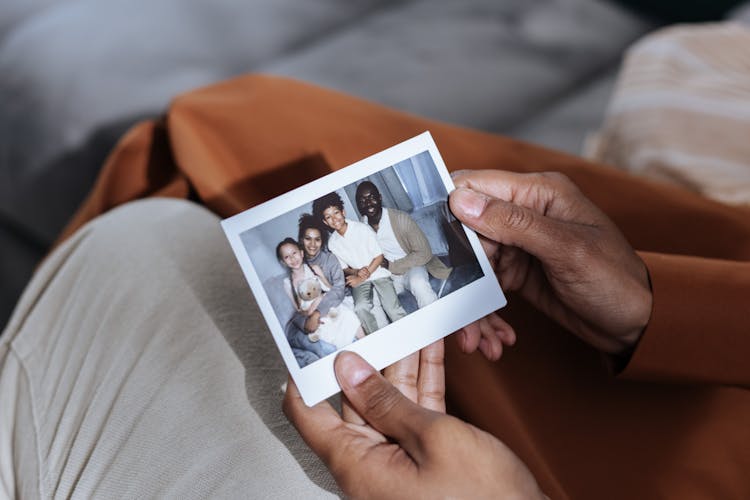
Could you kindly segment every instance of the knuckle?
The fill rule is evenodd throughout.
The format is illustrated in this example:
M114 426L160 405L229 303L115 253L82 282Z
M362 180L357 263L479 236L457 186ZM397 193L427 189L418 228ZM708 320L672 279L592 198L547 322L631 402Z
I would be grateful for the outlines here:
M560 172L556 171L548 171L540 174L541 177L552 182L557 183L566 184L571 182L568 176Z
M391 383L397 386L416 386L418 379L417 374L413 372L406 373L397 373L393 375L391 379Z
M443 369L445 364L445 352L443 348L438 350L431 350L426 352L423 356L421 363L429 367L439 369Z
M498 226L519 230L525 230L529 228L532 222L532 220L528 212L520 206L515 204L510 204L497 215L499 220L493 221L499 223Z
M578 187L566 174L555 171L550 171L542 174L547 180L549 185L552 189L561 193L569 194L578 191Z
M445 398L445 394L446 394L444 389L436 388L427 388L422 390L420 397L424 400L442 403Z
M402 396L393 386L383 384L379 384L374 390L369 391L364 402L364 410L366 415L376 420L380 420L386 416L393 410L400 400Z

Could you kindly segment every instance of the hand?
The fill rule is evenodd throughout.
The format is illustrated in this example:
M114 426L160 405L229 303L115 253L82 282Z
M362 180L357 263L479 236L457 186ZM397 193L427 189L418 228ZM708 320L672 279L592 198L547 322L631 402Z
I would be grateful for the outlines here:
M346 285L347 285L353 288L358 286L366 280L367 279L365 279L358 276L351 275L353 276L347 276L345 282L346 280Z
M513 328L495 312L494 312L462 328L458 333L458 340L459 346L465 353L471 353L478 349L488 360L495 361L499 360L503 354L504 346L511 346L515 344L516 340L516 334Z
M307 333L311 333L316 331L320 325L320 313L318 310L314 310L307 318L304 324L304 328Z
M355 498L419 498L442 497L493 498L515 495L520 498L544 498L530 472L512 451L491 435L444 413L443 343L439 341L393 366L383 377L355 353L344 351L335 360L336 375L346 398L341 416L325 401L309 409L301 399L295 385L290 379L284 403L285 413L306 442L328 467L346 495ZM386 378L391 378L397 385L392 385Z
M493 265L498 279L505 290L517 291L533 305L594 347L611 354L625 354L636 344L649 320L653 300L646 267L613 222L580 192L570 180L558 173L521 174L498 171L462 171L453 174L457 189L450 195L450 207L456 217L485 237L482 244ZM476 337L481 327L464 328L464 348L477 345Z
M365 280L370 277L370 272L368 268L366 267L361 267L357 272L357 276L363 280Z

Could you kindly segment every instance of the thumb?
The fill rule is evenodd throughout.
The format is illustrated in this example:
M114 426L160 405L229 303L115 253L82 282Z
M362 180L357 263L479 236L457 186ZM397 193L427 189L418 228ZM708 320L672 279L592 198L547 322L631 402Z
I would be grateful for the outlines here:
M471 189L460 187L451 193L449 203L453 214L465 224L486 237L501 244L520 248L542 260L559 250L562 243L566 240L565 233L561 227L562 223L521 205L491 197Z
M421 407L407 398L359 355L349 351L343 351L336 358L334 365L337 379L345 395L356 412L369 424L384 435L397 441L409 455L419 462L423 459L423 447L421 441L421 431L427 428L429 423L441 415Z

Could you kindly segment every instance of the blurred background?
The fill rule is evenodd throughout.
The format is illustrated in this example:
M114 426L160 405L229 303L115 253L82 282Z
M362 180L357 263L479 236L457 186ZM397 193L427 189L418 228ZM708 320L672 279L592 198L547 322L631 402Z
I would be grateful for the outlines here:
M748 2L735 1L483 0L2 0L0 7L0 326L4 325L31 273L93 184L102 163L120 136L137 121L162 115L175 95L246 72L261 72L292 77L351 93L404 111L514 137L580 155L587 135L600 126L626 50L635 40L670 23L729 19L750 20Z

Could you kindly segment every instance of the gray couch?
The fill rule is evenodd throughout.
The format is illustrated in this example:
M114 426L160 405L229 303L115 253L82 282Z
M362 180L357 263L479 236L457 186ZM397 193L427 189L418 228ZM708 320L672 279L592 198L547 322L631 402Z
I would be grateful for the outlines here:
M168 0L154 2L143 0L4 0L0 6L0 326L5 321L33 269L93 183L101 163L118 137L138 119L161 115L174 95L244 72L268 72L311 81L429 117L514 136L576 153L587 131L598 127L624 48L656 25L603 0Z

